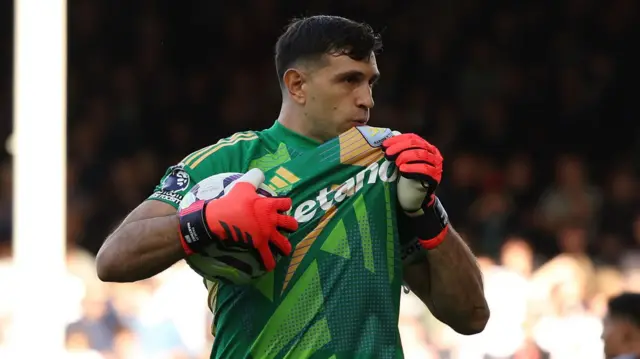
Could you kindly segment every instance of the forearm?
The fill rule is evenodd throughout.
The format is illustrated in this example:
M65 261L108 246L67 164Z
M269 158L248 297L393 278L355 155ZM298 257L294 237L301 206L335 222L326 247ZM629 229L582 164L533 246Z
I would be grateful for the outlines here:
M407 265L405 279L412 290L429 308L434 316L448 325L461 334L474 334L483 331L489 316L489 310L484 296L482 276L474 255L457 233L450 227L443 242L435 248L424 252L424 255Z
M482 275L474 255L458 234L449 226L447 237L439 246L426 253L430 283L430 297L434 306L441 315L460 326L466 324L472 330L476 328L483 329L489 316L489 311L484 295Z
M104 281L113 282L133 282L151 277L163 271L184 257L185 253L180 242L178 232L178 217L174 215L139 220L124 224L108 237L99 252L97 258L97 269L99 278Z
M386 139L382 144L387 158L393 158L400 174L397 186L397 196L400 206L404 212L399 214L398 220L403 221L410 236L419 238L417 242L404 243L402 249L405 282L430 309L435 316L461 334L474 334L482 331L488 321L489 311L484 297L481 273L474 256L460 237L449 224L448 216L441 202L434 194L442 179L444 159L437 148L424 139L414 134L403 134Z

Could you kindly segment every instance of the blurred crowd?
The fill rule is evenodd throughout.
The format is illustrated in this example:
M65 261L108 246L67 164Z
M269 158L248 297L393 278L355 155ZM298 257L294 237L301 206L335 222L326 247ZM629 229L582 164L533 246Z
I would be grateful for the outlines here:
M640 291L640 209L638 179L640 152L639 102L635 100L639 59L633 44L637 41L640 4L634 0L499 1L471 0L393 2L381 0L307 0L180 1L70 0L69 5L69 61L68 276L66 286L67 350L82 359L206 358L211 340L205 290L198 277L181 263L155 278L132 284L108 285L97 281L93 257L106 235L132 208L149 195L165 169L193 151L239 130L267 128L278 115L280 96L272 58L274 42L289 17L327 12L366 21L382 31L385 49L378 61L383 78L374 91L376 106L371 116L374 125L420 133L440 148L446 160L444 182L438 192L454 223L481 261L492 317L484 333L469 337L457 335L433 318L415 296L403 294L400 327L407 358L531 358L602 358L601 331L606 299L624 289ZM11 305L18 299L6 294L11 283L11 157L10 148L0 150L0 349L10 333ZM1 2L0 47L0 111L0 142L11 134L10 56L11 50L11 2Z

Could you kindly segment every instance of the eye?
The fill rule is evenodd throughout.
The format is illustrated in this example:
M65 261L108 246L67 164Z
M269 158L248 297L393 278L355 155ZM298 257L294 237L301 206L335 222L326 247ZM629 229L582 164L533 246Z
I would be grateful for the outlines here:
M350 75L344 78L344 82L351 84L356 84L360 82L360 78L358 76L354 75Z

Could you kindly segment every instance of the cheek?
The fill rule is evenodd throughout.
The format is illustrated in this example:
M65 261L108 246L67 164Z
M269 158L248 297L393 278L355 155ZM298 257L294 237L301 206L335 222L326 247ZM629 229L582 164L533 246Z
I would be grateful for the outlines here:
M619 335L616 335L615 330L609 326L604 325L603 331L602 338L605 344L609 347L615 347L619 341Z
M328 96L324 98L320 109L322 117L327 121L337 123L341 122L345 114L345 107L344 98L340 96Z
M354 103L353 99L348 92L343 94L336 96L332 99L332 111L336 113L342 113L347 114L352 111L354 107L353 103Z

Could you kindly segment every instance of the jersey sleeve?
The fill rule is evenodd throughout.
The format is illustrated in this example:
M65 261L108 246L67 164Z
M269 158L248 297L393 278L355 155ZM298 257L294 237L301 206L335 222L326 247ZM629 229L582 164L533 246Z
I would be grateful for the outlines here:
M252 155L259 147L258 135L251 131L240 132L194 152L185 157L179 164L169 167L152 193L147 200L157 200L171 205L177 209L184 196L200 181L213 175L227 172L242 173L246 172Z
M173 206L174 208L178 209L180 203L184 197L199 180L196 176L193 170L181 163L168 168L158 184L154 189L153 193L148 198L148 200L155 200L163 202Z

